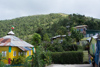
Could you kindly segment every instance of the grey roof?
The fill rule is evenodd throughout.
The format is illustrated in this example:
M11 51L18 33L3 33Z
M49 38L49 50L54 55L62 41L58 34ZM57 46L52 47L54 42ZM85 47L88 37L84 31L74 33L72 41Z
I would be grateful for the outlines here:
M0 46L15 46L20 47L18 46L23 47L34 47L34 46L22 40L15 36L11 35L7 35L7 36L2 37L4 38L0 38Z
M59 35L52 37L52 39L62 37L66 37L66 35Z

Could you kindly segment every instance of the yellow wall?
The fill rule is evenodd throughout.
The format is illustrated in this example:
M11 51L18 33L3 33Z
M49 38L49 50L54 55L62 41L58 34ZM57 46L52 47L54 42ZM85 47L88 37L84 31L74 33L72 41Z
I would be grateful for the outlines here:
M2 51L6 51L6 58L5 56L6 60L4 58L3 62L6 63L8 63L9 53L9 47L0 47L0 53L2 53Z
M26 57L30 56L29 55L29 51L27 51L27 53ZM33 51L31 49L30 52L31 50L31 55L33 55Z
M17 54L20 52L24 52L22 50L17 47L11 47L11 52L9 52L9 46L7 47L0 47L0 53L2 53L2 51L6 51L7 52L6 55L7 60L4 60L4 63L7 64L8 64L8 58L12 58L10 59L16 58L20 55ZM26 51L27 53L26 57L30 56L29 55L29 51ZM13 56L13 52L16 51L16 56ZM34 51L30 50L31 51L31 55L34 53L32 52Z
M17 58L18 56L18 52L22 52L22 50L17 47L11 47L11 52L9 54L9 58L14 59L12 58ZM13 56L13 52L16 51L16 56Z
M12 47L11 50L10 56L9 56L11 59L16 58L19 56L18 53L20 52L24 52L22 50L17 47ZM15 50L17 54L16 55L17 56L13 56L13 53ZM26 57L30 56L29 55L29 51L26 51L27 53ZM31 52L31 56L32 54L32 50L30 50Z

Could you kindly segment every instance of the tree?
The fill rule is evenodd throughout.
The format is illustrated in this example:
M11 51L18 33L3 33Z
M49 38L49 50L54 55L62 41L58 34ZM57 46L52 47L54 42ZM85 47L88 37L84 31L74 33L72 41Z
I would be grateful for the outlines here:
M34 46L36 50L36 54L35 52L33 56L32 54L32 67L33 67L35 63L33 65L33 62L38 59L37 58L36 55L37 57L37 53L38 49L37 51L38 45L39 45L41 41L41 37L38 33L34 33L32 41L32 43ZM35 66L38 67L40 66ZM34 61L33 60L34 58ZM38 62L37 61L37 63L38 63Z
M66 32L66 27L62 26L58 28L57 33L60 35L64 35Z
M73 43L73 40L70 35L69 37L67 32L66 35L65 40L63 40L62 45L62 46L65 51L68 51L69 50L72 43Z
M77 29L72 29L71 32L71 37L75 39L76 41L77 42L78 42L84 37L82 33L80 33L80 31L75 30Z
M41 41L41 36L39 34L35 33L34 33L32 41L32 43L35 47L39 45Z
M72 43L72 39L71 36L68 35L68 33L66 33L66 37L65 38L67 42Z
M50 39L47 33L46 32L43 36L43 41L45 41L49 42L50 40Z
M56 40L52 43L54 44L48 44L49 46L48 45L47 50L51 51L52 52L63 52L63 49L61 43L59 43L59 40Z

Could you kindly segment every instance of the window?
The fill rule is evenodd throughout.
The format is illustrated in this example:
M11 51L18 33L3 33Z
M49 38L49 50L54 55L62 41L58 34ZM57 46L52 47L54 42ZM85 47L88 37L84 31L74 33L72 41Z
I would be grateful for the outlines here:
M92 35L94 34L90 34L90 37L94 36Z
M87 34L87 37L89 37L89 34Z
M2 51L2 57L6 57L6 51Z
M21 52L19 52L18 54L20 57Z
M27 55L27 52L24 52L24 55Z
M81 29L81 33L83 30L84 29Z
M23 52L19 52L18 54L19 56L23 54Z
M79 29L76 30L79 31Z
M29 51L29 55L31 55L31 51Z
M21 55L27 55L27 52L18 52L19 57Z
M13 56L16 56L16 51L14 51L13 54Z
M23 53L24 52L21 52L21 56Z

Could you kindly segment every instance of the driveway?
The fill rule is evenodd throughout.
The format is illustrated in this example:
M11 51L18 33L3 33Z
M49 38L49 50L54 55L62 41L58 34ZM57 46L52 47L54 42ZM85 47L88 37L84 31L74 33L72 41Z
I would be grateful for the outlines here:
M46 67L92 67L92 64L62 64L64 65L60 64L52 64Z

